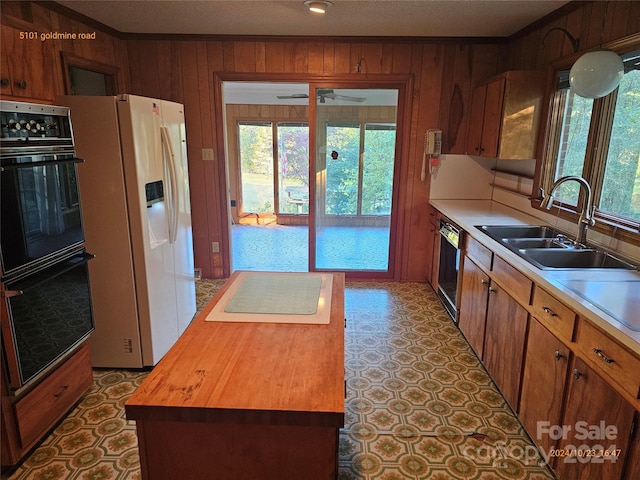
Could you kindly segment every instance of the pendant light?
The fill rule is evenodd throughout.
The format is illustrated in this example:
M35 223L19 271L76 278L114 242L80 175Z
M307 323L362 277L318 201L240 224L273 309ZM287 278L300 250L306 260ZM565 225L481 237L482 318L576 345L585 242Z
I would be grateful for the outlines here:
M608 50L602 48L604 28L609 5L607 1L602 22L600 45L600 50L585 53L575 62L570 71L569 78L569 82L572 90L578 95L585 98L596 99L607 95L617 88L624 74L624 65L619 55L612 51Z
M584 54L575 62L570 71L569 82L572 90L578 95L585 98L596 99L607 95L617 88L624 74L624 66L622 60L618 54L609 50L599 50Z

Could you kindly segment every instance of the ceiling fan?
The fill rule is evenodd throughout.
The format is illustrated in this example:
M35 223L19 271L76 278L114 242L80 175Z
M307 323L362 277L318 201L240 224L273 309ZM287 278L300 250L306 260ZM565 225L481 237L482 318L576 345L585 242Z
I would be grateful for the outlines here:
M320 103L325 103L327 98L334 100L340 100L356 102L362 102L366 100L365 98L338 94L335 93L333 89L318 89L317 93ZM291 95L277 96L278 99L302 99L309 98L308 94L304 93L296 93Z

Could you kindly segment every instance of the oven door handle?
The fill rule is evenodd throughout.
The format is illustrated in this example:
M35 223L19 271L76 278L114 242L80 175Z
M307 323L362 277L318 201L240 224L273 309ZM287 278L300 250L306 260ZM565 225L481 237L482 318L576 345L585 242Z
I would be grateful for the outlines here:
M10 298L19 296L24 294L24 290L3 290L2 293L2 297L5 298Z
M35 167L57 165L63 164L74 163L72 164L84 163L85 160L80 158L74 157L74 158L62 160L39 161L33 162L25 162L13 164L2 166L1 171L12 170L26 168L31 168Z
M95 255L85 252L83 252L81 261L71 263L61 268L57 268L49 275L43 277L45 278L37 278L37 281L28 282L28 279L23 279L15 283L17 284L23 283L22 288L8 290L2 293L7 298L19 296L63 274L77 267L85 264L91 259L95 258ZM71 260L72 257L65 261ZM63 260L62 264L65 264ZM7 293L13 293L10 295Z

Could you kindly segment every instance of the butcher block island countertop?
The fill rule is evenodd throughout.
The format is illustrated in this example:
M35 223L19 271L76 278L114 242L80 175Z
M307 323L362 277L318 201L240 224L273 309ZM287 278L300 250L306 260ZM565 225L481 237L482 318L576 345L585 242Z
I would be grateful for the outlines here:
M344 423L344 274L278 274L319 276L330 282L329 323L281 323L261 321L258 313L255 321L211 321L212 312L219 302L225 302L246 272L235 272L125 404L127 418L136 421L143 479L154 480L182 478L188 479L218 478L228 480L239 479L332 479L337 477L338 432ZM320 297L319 304L327 300Z

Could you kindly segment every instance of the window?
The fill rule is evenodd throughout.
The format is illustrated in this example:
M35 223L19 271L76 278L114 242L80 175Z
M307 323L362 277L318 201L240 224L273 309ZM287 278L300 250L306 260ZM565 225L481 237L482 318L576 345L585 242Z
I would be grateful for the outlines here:
M241 187L241 212L261 214L308 214L309 189L308 184L309 159L308 148L308 123L238 122Z
M592 187L598 224L619 227L637 234L640 229L640 50L622 56L625 64L625 73L618 89L607 96L596 100L582 98L572 93L568 80L568 71L559 72L557 89L553 99L552 123L546 155L547 161L542 186L548 191L552 183L562 176L575 175L584 177ZM555 191L555 202L561 209L575 212L579 194L579 188L577 182L567 182Z
M377 216L389 216L391 211L396 135L396 123L345 123L329 122L327 126L326 170L327 174L325 215Z

